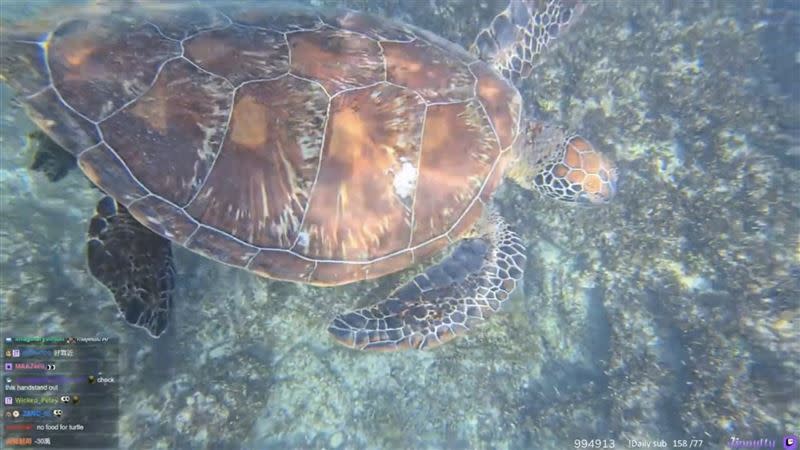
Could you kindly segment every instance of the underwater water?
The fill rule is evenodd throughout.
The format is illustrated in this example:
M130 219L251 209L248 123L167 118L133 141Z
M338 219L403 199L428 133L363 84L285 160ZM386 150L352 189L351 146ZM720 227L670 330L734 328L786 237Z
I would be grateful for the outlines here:
M428 448L570 449L581 439L613 440L617 449L663 439L670 449L693 439L704 449L731 448L733 440L771 439L779 449L784 435L800 432L800 45L800 3L790 0L716 1L588 1L581 19L547 53L520 89L527 114L575 129L616 160L621 175L618 195L609 206L572 209L505 182L494 197L499 210L528 245L523 288L484 326L442 347L426 352L367 353L338 346L325 329L336 314L383 299L408 273L340 287L322 288L263 279L174 246L177 274L170 328L157 340L123 322L109 292L88 273L85 257L86 230L100 194L77 169L56 183L28 168L33 157L25 138L34 128L7 85L0 85L0 319L2 336L110 336L120 339L120 447L128 449ZM505 0L313 0L314 5L345 6L417 25L466 47L506 4ZM5 25L59 6L58 2L0 2L0 19Z

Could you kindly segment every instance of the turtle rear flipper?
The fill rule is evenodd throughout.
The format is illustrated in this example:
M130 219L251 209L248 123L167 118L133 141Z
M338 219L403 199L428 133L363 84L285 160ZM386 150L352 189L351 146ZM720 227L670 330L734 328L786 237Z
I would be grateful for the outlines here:
M30 166L31 170L43 172L50 181L54 182L61 179L73 168L77 166L76 157L69 152L54 141L43 132L38 129L28 135L28 146L33 149L34 153L33 160Z
M508 79L514 82L530 76L538 55L545 49L573 23L585 6L580 0L511 0L508 7L496 16L488 27L481 31L470 48L472 52L485 61L493 64L496 69Z
M481 237L462 240L449 256L392 293L388 298L372 306L337 316L328 329L337 341L348 347L365 350L393 351L413 348L420 349L433 348L467 332L474 326L488 319L510 295L522 277L525 260L525 250L519 238L497 214L492 214L487 220L485 233Z
M174 268L170 241L160 236L146 228L133 218L126 208L107 196L100 200L89 226L87 248L88 264L92 275L106 286L112 293L122 315L129 324L143 328L153 337L159 337L167 327L174 283Z

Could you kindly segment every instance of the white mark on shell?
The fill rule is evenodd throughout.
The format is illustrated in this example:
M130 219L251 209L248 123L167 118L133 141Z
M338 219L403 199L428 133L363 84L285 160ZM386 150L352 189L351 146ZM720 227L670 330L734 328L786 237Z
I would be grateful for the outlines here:
M304 231L303 231L298 234L297 240L297 244L305 250L307 250L310 242L310 237L308 232Z
M409 198L413 193L416 183L418 172L411 161L404 157L400 159L401 164L400 168L394 175L393 185L395 192L400 198L405 199Z

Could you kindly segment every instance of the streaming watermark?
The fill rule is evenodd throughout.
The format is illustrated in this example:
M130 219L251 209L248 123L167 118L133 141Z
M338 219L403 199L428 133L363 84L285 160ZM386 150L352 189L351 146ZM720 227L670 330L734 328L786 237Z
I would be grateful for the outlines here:
M797 436L792 434L793 435L788 435L784 436L783 441L783 446L784 450L797 450L798 448L798 438Z
M737 437L733 436L727 443L727 447L732 448L764 448L773 449L775 448L776 440L774 439L763 438L757 439L741 439Z
M781 444L784 450L798 450L798 437L795 435L785 435L780 444L776 445L776 440L768 438L750 439L743 439L733 436L726 444L727 448L740 449L757 449L761 448L766 449L770 449L781 448Z

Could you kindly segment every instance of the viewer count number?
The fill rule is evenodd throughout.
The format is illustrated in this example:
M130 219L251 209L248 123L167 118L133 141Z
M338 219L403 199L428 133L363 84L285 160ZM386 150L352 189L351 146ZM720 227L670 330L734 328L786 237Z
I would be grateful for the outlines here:
M689 440L673 440L673 448L699 448L703 446L703 439L691 439Z

